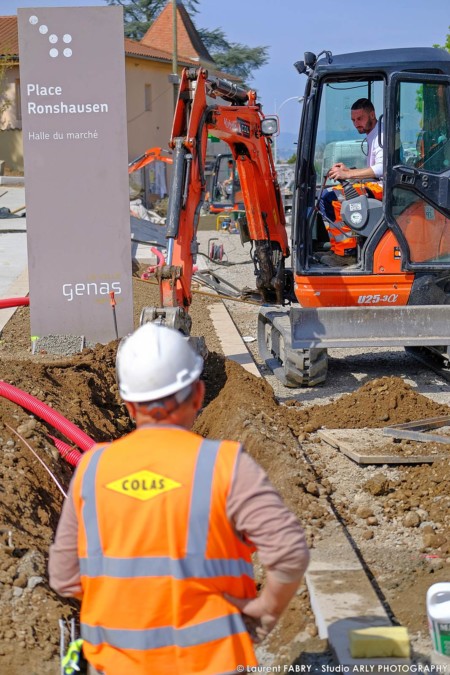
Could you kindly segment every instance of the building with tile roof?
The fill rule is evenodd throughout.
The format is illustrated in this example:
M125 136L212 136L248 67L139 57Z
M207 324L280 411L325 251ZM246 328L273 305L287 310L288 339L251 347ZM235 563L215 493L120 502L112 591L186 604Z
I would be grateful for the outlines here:
M124 38L129 161L141 155L147 148L154 147L168 148L173 116L173 86L171 82L172 68L172 3L170 0L140 42ZM17 16L2 16L0 20L0 66L4 63L4 83L0 98L10 102L0 118L0 160L4 160L9 168L23 171L22 127L20 104L20 63ZM205 65L213 75L228 76L215 70L213 61L182 3L177 3L177 55L178 75L183 67ZM228 77L233 81L240 81L234 77Z

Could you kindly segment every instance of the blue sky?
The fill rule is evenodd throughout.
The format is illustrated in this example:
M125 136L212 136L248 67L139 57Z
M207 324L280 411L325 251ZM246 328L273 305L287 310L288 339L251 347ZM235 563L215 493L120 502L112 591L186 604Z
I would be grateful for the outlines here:
M226 0L222 3L212 0L200 0L200 12L192 18L198 27L211 29L221 27L230 40L252 46L269 45L270 62L256 73L250 84L257 89L266 114L279 112L281 131L297 133L300 107L295 99L284 103L288 98L302 96L305 78L298 75L293 66L294 62L303 58L304 51L320 52L325 49L337 53L397 47L431 46L436 43L444 44L450 23L450 0L378 0L372 3L350 0L339 3L334 0L322 0L316 3L296 0ZM15 14L18 7L66 6L104 6L102 0L0 0L0 15Z

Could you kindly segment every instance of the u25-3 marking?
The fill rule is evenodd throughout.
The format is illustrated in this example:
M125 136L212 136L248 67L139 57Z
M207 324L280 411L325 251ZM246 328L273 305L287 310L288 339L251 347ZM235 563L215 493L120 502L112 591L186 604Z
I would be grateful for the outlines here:
M377 294L372 295L362 295L358 297L358 304L370 304L389 303L393 304L397 302L398 298L398 294L383 295Z

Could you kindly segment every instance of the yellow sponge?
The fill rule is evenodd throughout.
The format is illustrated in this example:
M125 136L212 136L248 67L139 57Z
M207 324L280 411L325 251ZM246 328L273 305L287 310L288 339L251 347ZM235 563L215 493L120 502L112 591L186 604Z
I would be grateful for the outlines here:
M403 627L388 626L386 627L375 627L360 629L349 630L350 651L352 658L373 658L396 657L410 658L410 646L407 628Z

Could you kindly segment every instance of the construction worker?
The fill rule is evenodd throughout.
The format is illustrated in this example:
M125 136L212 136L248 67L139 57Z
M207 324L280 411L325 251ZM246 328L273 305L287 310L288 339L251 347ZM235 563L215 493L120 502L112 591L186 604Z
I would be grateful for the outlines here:
M362 98L354 102L351 108L351 119L359 134L365 134L368 146L367 161L367 166L363 168L350 168L341 162L335 163L328 172L328 177L333 180L371 179L371 183L366 183L363 189L356 188L358 192L369 191L369 195L376 198L382 199L382 189L381 184L377 183L383 176L383 148L379 141L379 126L374 107L370 99ZM356 258L358 239L352 233L349 227L343 223L340 217L340 208L343 197L342 192L335 189L330 189L321 196L320 207L330 240L332 252L321 257L320 262L328 266L336 266L340 267L352 265L357 262Z
M238 442L206 440L189 430L202 406L205 388L201 377L203 362L180 332L148 322L122 341L117 352L117 374L120 394L138 429L119 440L97 446L84 455L73 478L50 553L49 568L50 586L62 596L81 598L80 622L84 653L93 671L111 675L176 674L180 675L232 673L257 665L252 642L261 640L272 630L298 587L310 558L303 530L269 482L265 473L243 450ZM254 582L251 555L255 549L267 572L264 586L258 596Z

